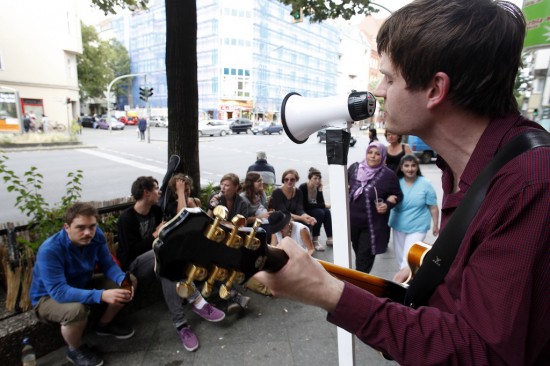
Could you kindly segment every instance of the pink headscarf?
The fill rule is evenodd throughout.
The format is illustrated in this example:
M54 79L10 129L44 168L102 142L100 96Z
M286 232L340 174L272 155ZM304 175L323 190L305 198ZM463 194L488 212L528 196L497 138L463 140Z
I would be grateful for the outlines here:
M355 200L363 191L363 189L367 184L385 165L386 158L387 154L385 146L381 143L377 141L372 141L368 146L366 150L366 156L370 149L374 147L377 148L381 156L381 160L379 164L374 167L370 167L367 162L366 159L359 163L357 171L357 180L361 182L361 187L356 190L353 196Z

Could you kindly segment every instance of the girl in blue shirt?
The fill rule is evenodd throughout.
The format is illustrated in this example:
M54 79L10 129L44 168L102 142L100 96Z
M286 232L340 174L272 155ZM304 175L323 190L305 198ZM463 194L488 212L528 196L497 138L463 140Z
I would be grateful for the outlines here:
M400 270L407 268L407 256L409 250L415 242L424 240L430 228L430 221L433 221L433 235L437 236L439 232L439 214L436 193L430 181L422 176L419 165L419 159L415 156L410 154L402 157L396 172L399 178L400 187L403 193L403 200L391 210L389 224L392 229L392 233L395 253Z

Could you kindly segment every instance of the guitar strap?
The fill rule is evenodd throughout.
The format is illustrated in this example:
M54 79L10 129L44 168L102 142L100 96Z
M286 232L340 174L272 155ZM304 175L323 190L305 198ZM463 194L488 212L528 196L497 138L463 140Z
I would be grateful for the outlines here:
M517 136L508 143L497 153L493 159L481 172L465 195L458 207L430 250L426 253L421 266L411 282L405 296L405 305L415 308L426 304L436 288L443 280L455 258L470 223L476 214L484 199L492 177L509 161L520 154L534 148L544 146L550 146L550 134L542 130L531 130Z

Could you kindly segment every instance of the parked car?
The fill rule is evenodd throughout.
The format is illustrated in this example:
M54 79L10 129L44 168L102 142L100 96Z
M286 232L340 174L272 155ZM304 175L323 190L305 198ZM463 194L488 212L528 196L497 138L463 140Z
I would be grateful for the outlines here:
M134 117L127 117L127 121L126 124L129 125L137 125L139 120L140 119L136 116L132 116Z
M319 143L326 142L326 128L322 129L317 132L317 140ZM357 141L355 137L352 135L351 134L350 145L353 148Z
M117 120L115 117L111 116L111 129L114 130L123 130L125 126L125 124ZM110 126L110 125L107 118L100 118L98 121L98 127L96 128L108 130Z
M81 116L80 119L82 127L89 128L94 128L94 121L92 116Z
M161 127L168 127L168 121L166 117L158 116L154 116L149 119L148 123L150 126Z
M254 135L259 134L264 134L264 135L276 133L281 134L283 133L283 129L282 125L274 122L268 123L270 122L263 122L265 123L261 123L256 126L252 128L252 132Z
M240 119L231 119L229 120L231 132L239 134L242 132L248 133L252 132L252 130L253 124L251 120L243 118L238 118Z
M544 118L537 122L540 124L540 125L548 131L550 132L550 118Z
M206 121L201 121L198 128L199 136L212 136L216 135L223 136L230 134L231 132L228 121L220 120L208 120Z
M408 143L411 148L412 152L418 157L421 163L426 164L431 162L431 160L437 156L437 153L429 146L418 137L417 136L409 135L408 138Z

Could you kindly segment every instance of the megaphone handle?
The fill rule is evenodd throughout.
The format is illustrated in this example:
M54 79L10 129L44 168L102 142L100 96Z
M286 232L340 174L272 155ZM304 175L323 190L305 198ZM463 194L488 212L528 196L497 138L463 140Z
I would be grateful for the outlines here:
M329 165L342 165L347 166L347 160L351 136L350 132L349 132L344 129L327 129L326 138L326 148L327 160Z

